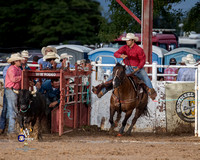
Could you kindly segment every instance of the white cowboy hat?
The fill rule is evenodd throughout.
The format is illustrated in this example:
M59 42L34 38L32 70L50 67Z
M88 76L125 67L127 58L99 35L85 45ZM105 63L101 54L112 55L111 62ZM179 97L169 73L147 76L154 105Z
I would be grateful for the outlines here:
M181 63L180 61L179 64L185 64L186 60L186 57L182 57Z
M41 50L41 51L43 55L44 56L45 56L45 52L47 49L51 50L56 53L57 53L57 49L55 47L47 46L48 47L43 47Z
M192 54L188 54L185 58L186 61L185 62L186 65L195 65L196 64L196 60L194 59Z
M74 56L70 55L66 54L68 53L63 53L60 55L60 59L68 58L68 59Z
M25 60L25 58L21 57L21 54L19 53L15 53L11 55L11 57L6 61L9 63L19 60Z
M125 41L133 39L133 40L137 42L139 39L140 38L136 37L133 33L127 33L126 37L122 37L122 41Z
M29 52L27 50L23 50L21 53L21 57L26 58L30 58L32 55L29 56Z
M47 52L47 54L42 58L46 61L48 59L58 59L58 55L54 52Z

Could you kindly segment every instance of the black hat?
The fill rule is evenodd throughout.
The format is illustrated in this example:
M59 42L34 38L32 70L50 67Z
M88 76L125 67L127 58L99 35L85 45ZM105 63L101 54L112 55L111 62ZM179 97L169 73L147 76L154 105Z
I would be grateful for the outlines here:
M176 64L177 62L175 58L171 58L169 62L169 64Z

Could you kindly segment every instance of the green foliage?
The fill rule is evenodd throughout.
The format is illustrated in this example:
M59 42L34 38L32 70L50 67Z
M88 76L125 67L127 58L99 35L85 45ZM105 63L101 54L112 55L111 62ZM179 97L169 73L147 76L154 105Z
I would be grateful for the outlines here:
M184 25L183 27L184 31L188 32L191 31L197 31L195 32L200 33L200 2L197 2L193 8L188 12L187 16L184 21Z
M140 24L125 11L116 1L117 0L108 0L111 2L110 9L110 15L107 20L102 22L99 34L101 41L106 42L112 41L114 39L124 32L131 32L136 33L141 32L141 28ZM182 21L181 20L182 12L181 10L172 10L172 7L173 3L177 3L185 0L154 0L153 3L153 28L169 28L173 29L178 27L178 22ZM140 0L120 0L140 19L141 19L142 1Z
M0 24L0 46L6 47L21 46L25 46L40 47L51 44L66 43L70 40L77 40L85 44L100 42L97 35L99 30L100 25L99 25L103 18L101 15L100 4L94 0L45 0L41 1L37 0L31 0L27 1L21 0L17 3L13 0L9 0L5 3L0 2Z

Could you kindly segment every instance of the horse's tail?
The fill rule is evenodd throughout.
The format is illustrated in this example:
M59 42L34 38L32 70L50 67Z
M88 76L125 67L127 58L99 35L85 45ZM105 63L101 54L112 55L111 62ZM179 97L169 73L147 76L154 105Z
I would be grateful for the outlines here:
M143 116L145 116L150 117L150 113L149 113L147 105L144 107L144 109L142 115Z

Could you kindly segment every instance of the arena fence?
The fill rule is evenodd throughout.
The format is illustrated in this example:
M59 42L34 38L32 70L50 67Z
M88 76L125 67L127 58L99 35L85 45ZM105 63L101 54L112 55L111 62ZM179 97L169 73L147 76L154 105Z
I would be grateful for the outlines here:
M175 132L179 129L179 132L194 132L196 136L200 136L200 120L199 99L200 94L198 89L200 84L199 80L200 72L199 66L182 66L176 65L172 66L164 65L157 65L157 63L153 63L152 65L146 64L144 68L151 67L152 73L147 74L151 77L153 86L157 91L158 95L155 101L149 100L148 107L152 116L149 118L141 117L136 124L136 127L132 130L136 131L159 132ZM100 99L98 99L92 92L91 98L92 102L91 103L92 108L91 113L91 124L97 125L103 129L108 130L110 126L109 121L109 112L110 100L111 92L109 92ZM195 82L169 81L157 81L157 77L162 76L177 76L177 74L163 74L157 73L158 68L168 68L166 67L183 68L197 68ZM103 64L100 60L96 63L92 62L93 68L91 83L92 86L94 86L105 81L107 76L106 71L102 69L108 66L111 67L115 66L115 64ZM132 116L130 119L132 119L134 115L134 112Z
M106 77L101 67L109 66L113 67L115 64L100 64L103 62L99 61L96 63L92 62L93 69L84 69L77 65L75 70L55 70L51 71L47 70L37 71L23 71L23 77L22 84L23 88L28 88L27 84L30 78L33 79L37 78L41 79L46 78L50 79L53 78L60 78L61 98L61 102L59 108L52 110L52 132L59 132L59 135L61 135L66 131L62 128L68 127L75 128L79 127L83 125L97 125L104 129L109 129L109 121L105 115L109 115L108 112L109 105L110 93L99 99L90 91L91 87L89 86L94 86L106 80ZM173 101L177 101L177 97L176 99L172 97L169 99L163 94L168 93L167 88L173 87L182 88L182 92L181 90L180 93L185 93L185 88L189 88L194 89L194 96L196 98L191 98L193 95L189 95L186 100L190 105L186 107L192 115L195 113L194 128L195 137L196 136L200 137L200 111L199 107L200 93L199 89L200 83L200 66L194 66L197 68L195 82L187 82L157 81L157 77L162 76L175 76L178 74L158 74L157 71L158 68L165 68L169 67L182 68L188 67L195 68L191 66L184 66L174 65L176 66L158 65L154 63L152 64L146 64L144 68L150 67L153 72L148 74L151 78L153 86L157 89L158 97L155 101L149 101L150 110L153 114L151 115L156 115L154 121L150 121L144 117L141 121L138 119L135 130L137 131L137 126L139 126L138 128L143 128L142 131L146 131L155 132L159 130L168 131L173 124L172 123L170 127L167 123L167 116L170 117L166 111L168 106L175 105ZM143 129L146 127L140 125L145 121L147 129ZM180 102L183 108L186 102L182 102L180 98ZM0 64L0 66L4 66L8 64ZM32 66L39 66L37 65L29 65ZM175 90L171 92L177 92ZM187 92L187 94L193 94ZM187 124L191 124L188 121ZM191 90L188 92L193 92ZM103 108L106 107L106 110Z

